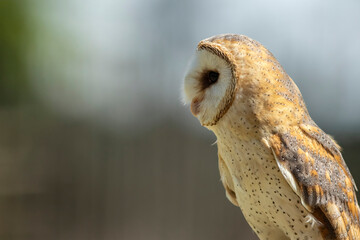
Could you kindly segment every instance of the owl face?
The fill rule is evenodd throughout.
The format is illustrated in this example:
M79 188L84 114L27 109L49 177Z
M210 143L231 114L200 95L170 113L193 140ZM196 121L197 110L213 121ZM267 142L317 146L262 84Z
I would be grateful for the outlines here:
M258 42L242 35L227 34L219 35L200 41L194 58L190 68L185 77L183 90L185 102L191 104L191 111L199 120L201 124L212 130L219 126L219 120L233 112L235 119L229 120L238 121L236 116L240 116L249 123L255 121L266 125L277 126L281 123L290 125L300 121L308 115L300 92L295 84L270 52Z
M199 45L194 58L184 80L184 101L191 104L191 111L193 115L197 117L202 125L207 126L215 125L220 118L225 114L232 101L235 85L235 78L232 66L229 62L229 58L220 51L221 46L212 44L204 40Z

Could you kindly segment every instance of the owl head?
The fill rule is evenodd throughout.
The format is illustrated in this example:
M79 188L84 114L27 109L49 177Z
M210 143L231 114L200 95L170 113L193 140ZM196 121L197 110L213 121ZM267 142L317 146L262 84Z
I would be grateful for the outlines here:
M235 111L232 106L237 105L236 111L246 113L251 118L256 118L257 121L273 121L274 125L278 120L283 121L285 115L290 121L295 121L304 116L304 111L305 107L300 93L293 81L286 73L278 62L268 50L259 43L243 35L227 34L214 36L203 40L198 44L195 55L188 71L185 76L183 89L185 102L190 104L192 114L197 117L202 125L208 127L216 125L229 111Z

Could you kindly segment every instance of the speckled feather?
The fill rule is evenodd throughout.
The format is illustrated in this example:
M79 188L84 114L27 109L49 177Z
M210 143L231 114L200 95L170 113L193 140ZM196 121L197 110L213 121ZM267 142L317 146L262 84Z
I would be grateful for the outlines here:
M359 212L355 191L356 187L353 179L340 153L340 148L333 139L326 134L314 123L309 115L300 92L295 84L271 53L259 43L245 36L228 34L215 36L201 41L198 46L198 51L207 51L225 61L231 72L231 78L224 95L216 109L208 109L205 101L209 101L206 89L196 91L190 96L192 112L198 117L202 125L213 131L217 137L220 175L228 198L233 204L240 207L245 217L260 239L360 239ZM196 71L188 75L196 77ZM191 86L185 86L185 94L188 90ZM214 112L211 116L208 112Z

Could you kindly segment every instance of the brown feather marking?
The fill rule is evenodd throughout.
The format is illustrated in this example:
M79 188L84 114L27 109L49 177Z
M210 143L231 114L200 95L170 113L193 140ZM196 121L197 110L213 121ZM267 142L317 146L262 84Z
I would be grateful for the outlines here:
M326 178L329 182L331 185L331 179L330 175L328 171L326 171L325 174Z
M356 239L348 235L347 227L337 205L333 203L328 203L322 207L323 212L324 212L328 219L330 219L332 225L337 238L335 239L341 240L345 240Z
M345 163L341 157L341 162L334 156L338 149L332 149L331 151L325 146L308 134L305 133L300 129L293 128L288 129L288 133L278 133L273 135L269 142L281 164L292 174L299 185L301 190L300 194L306 208L312 210L314 217L324 224L320 229L325 239L359 239L359 209L354 191L354 186L351 180L351 175L347 168ZM321 133L321 130L315 129L312 132ZM332 173L332 179L329 172L329 171ZM331 236L337 236L333 238Z
M337 161L339 165L350 179L356 190L357 190L357 188L355 182L352 177L341 155L340 151L340 147L330 136L326 134L319 128L317 126L312 120L309 124L300 124L300 129L306 133L309 136L313 138L319 142L325 149L323 150L327 150L335 159Z
M336 238L334 230L331 224L328 219L324 213L319 207L315 208L312 214L321 224L319 227L323 239L330 240L336 240Z

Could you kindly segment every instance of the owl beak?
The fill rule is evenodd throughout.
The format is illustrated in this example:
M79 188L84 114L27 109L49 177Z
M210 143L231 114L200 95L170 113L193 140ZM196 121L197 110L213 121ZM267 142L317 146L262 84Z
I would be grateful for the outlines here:
M199 114L200 110L200 106L201 102L203 99L198 97L196 97L192 99L190 108L191 112L195 117Z

